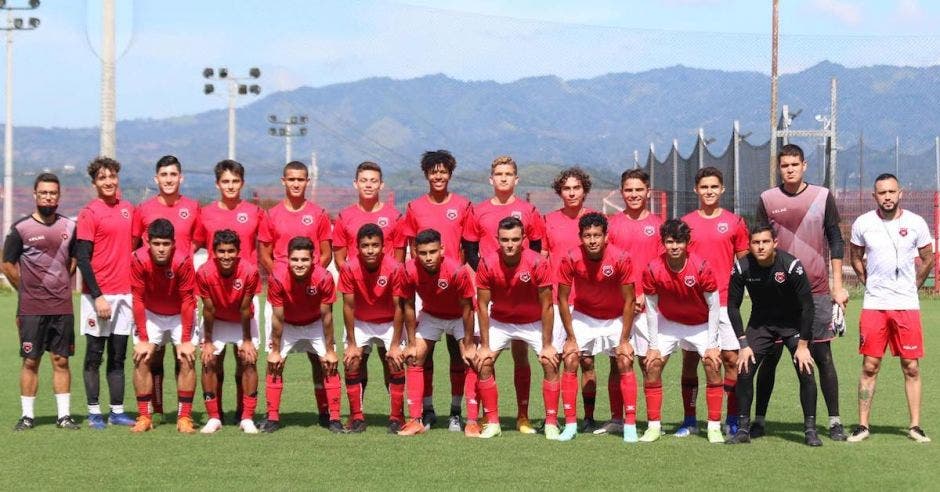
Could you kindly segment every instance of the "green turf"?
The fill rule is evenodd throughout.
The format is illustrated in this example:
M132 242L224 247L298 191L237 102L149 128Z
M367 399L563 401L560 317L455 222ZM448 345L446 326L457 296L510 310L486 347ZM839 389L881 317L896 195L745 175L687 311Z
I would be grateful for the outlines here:
M0 316L9 323L0 336L2 355L0 414L0 460L8 477L7 488L18 489L201 489L426 489L517 489L628 488L659 489L667 487L797 489L860 489L865 488L930 489L940 474L933 470L940 461L940 442L920 446L904 437L907 419L902 379L896 360L887 360L873 408L874 437L861 444L834 443L825 438L823 448L809 449L802 444L801 416L792 368L781 363L775 395L769 413L768 436L748 446L709 445L703 436L684 439L667 436L652 445L625 445L618 437L581 435L571 443L546 442L541 436L520 435L512 429L515 406L511 378L511 357L506 353L497 363L504 431L502 437L488 441L468 439L438 427L429 434L408 439L386 434L384 427L387 404L378 358L370 360L370 381L365 403L370 429L362 435L333 435L314 425L312 388L307 360L294 355L288 360L282 406L284 429L272 435L246 436L230 425L214 436L181 436L167 423L144 435L131 435L126 427L97 432L87 429L71 432L56 429L48 359L44 359L36 408L38 427L31 432L15 433L11 430L19 414L17 334L13 323L15 297L0 294ZM936 328L940 319L940 300L924 300L923 313L928 357L923 365L924 394L922 427L936 439L940 437L940 413L937 381L940 375L931 350L940 344ZM840 372L842 416L847 427L856 422L855 390L860 360L856 353L859 299L855 298L848 313L849 334L833 344ZM665 375L664 426L669 433L681 417L677 361L670 362ZM436 354L435 407L445 417L450 400L447 352L440 346ZM80 370L85 341L79 340L73 364L72 409L84 426L84 394ZM530 415L536 420L542 414L540 370L534 361ZM598 418L607 416L606 361L599 361ZM125 406L134 409L129 362ZM234 409L234 389L229 379L224 409ZM204 422L203 405L196 401L196 423ZM168 407L174 406L173 385L167 382ZM640 431L646 410L640 396ZM818 414L825 416L825 406L820 396ZM102 382L102 401L106 401L106 385ZM703 395L699 397L700 412L704 411Z

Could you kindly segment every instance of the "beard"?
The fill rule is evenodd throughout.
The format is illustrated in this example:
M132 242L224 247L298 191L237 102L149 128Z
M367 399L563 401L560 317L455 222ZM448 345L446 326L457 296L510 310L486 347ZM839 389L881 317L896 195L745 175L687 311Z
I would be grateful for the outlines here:
M59 205L52 205L50 206L37 206L37 210L41 216L49 217L55 214Z

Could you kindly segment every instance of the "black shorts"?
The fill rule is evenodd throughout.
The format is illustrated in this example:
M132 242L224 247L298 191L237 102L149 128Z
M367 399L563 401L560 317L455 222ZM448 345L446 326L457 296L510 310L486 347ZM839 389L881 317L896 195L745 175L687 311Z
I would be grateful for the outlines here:
M745 333L748 344L755 356L768 354L775 349L775 344L784 339L791 337L799 337L799 329L787 327L767 326L760 326L756 327L748 327Z
M71 313L62 315L17 315L17 322L20 340L20 356L24 358L39 359L45 351L61 356L68 357L74 355L75 342L74 317Z
M815 310L815 314L813 322L813 342L822 342L829 341L837 337L832 324L833 306L830 294L813 294L813 298Z

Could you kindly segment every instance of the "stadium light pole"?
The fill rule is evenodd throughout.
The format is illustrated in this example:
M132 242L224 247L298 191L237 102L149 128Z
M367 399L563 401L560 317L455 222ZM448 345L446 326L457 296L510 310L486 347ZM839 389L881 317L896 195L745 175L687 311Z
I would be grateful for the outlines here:
M13 71L13 31L20 31L33 30L39 27L41 21L33 16L26 19L15 17L13 11L24 10L33 10L39 7L40 0L30 0L27 5L22 7L12 6L7 6L5 0L0 0L0 9L7 10L7 21L6 26L0 29L6 31L6 64L5 97L6 115L4 139L3 220L3 231L5 235L12 225L13 213L13 113L12 108L13 102L12 91Z
M271 114L268 117L269 123L274 126L269 127L269 136L280 137L285 139L285 163L292 162L292 137L304 137L307 133L307 129L306 125L309 118L305 115L292 115L283 119L279 119L277 115Z
M261 72L259 68L254 67L249 70L248 76L234 77L230 75L227 68L221 67L217 71L210 67L206 67L202 73L205 80L226 82L228 90L228 159L236 159L236 100L239 95L260 95L261 87L255 83L247 84L242 82L255 80L260 78ZM215 93L215 85L211 83L205 83L203 89L204 94L209 95Z

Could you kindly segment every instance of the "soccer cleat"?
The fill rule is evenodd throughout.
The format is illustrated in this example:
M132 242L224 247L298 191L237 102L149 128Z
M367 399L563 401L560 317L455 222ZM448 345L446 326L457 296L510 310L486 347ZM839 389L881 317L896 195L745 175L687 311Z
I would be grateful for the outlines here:
M259 430L264 433L271 433L275 432L280 428L279 421L275 420L271 420L265 419L267 420L262 421L259 427Z
M577 434L577 423L567 423L561 433L556 440L563 442L571 441L576 438Z
M423 424L419 419L412 419L403 426L397 433L397 435L402 436L412 436L422 434L426 432L425 426Z
M152 417L144 415L139 415L131 429L131 432L138 433L146 432L152 430L153 427L152 422Z
M396 435L402 430L403 426L401 422L397 420L390 420L388 424L387 429L389 434L394 434ZM423 424L422 427L423 430Z
M241 415L242 417L243 410L241 405L238 405L233 415L232 416L231 421L232 425L240 425L241 419L242 421Z
M355 419L350 421L346 427L346 432L351 433L361 433L365 431L367 427L366 422L362 419Z
M331 433L338 434L342 434L346 433L346 429L343 427L342 423L338 420L331 420L328 424L327 428Z
M866 439L870 436L870 430L867 426L859 425L853 429L851 435L847 437L847 442L860 442Z
M137 425L136 424L135 420L125 413L120 413L110 412L108 416L108 424L112 425L131 426ZM152 423L152 418L150 418L150 419Z
M481 427L478 422L474 420L475 421L467 421L464 430L465 437L469 437L474 438L480 437Z
M756 422L751 423L750 428L749 434L751 438L759 438L765 436L766 432L764 424L754 421Z
M75 422L70 415L67 415L62 417L57 420L56 425L59 428L71 430L76 430L80 429L80 425Z
M656 441L661 437L663 433L661 427L649 427L644 433L642 437L639 438L639 442L652 442Z
M635 424L626 424L623 429L623 441L627 443L637 443L638 441L637 429Z
M192 418L187 416L183 416L178 418L177 423L177 432L185 434L192 434L196 433L195 427Z
M725 433L730 436L736 434L739 427L738 423L739 423L738 417L733 415L729 415L726 419L724 427Z
M22 416L18 421L14 428L14 431L22 431L29 430L34 428L34 419L26 416Z
M599 429L597 422L592 418L584 418L582 425L581 432L586 433L593 433Z
M909 428L908 437L913 440L920 443L924 443L931 442L931 440L919 426L914 426Z
M708 441L711 443L724 443L724 436L720 428L716 428L708 429L707 434Z
M544 434L547 440L558 440L560 435L560 431L558 426L554 424L545 424L544 429Z
M501 427L499 423L488 423L484 425L484 426L479 436L480 438L487 439L500 436L501 434Z
M318 425L323 428L328 428L330 420L329 418L329 414L327 413L321 413L319 414L318 415Z
M623 420L609 420L600 427L593 431L593 435L614 434L621 434L623 431Z
M107 425L103 415L101 414L89 414L87 420L89 427L96 430L101 430L105 429Z
M210 418L203 427L200 431L203 434L212 434L218 431L222 428L222 423L220 419L214 418Z
M422 421L424 424L426 430L428 430L436 424L437 418L435 411L432 406L424 409L422 416Z
M451 432L459 432L463 431L459 415L450 415L448 423L448 430Z
M249 419L242 419L239 424L239 428L246 434L258 434L260 431L256 426L253 420Z
M519 432L523 434L536 434L537 432L533 427L527 417L517 417L516 427Z
M822 442L818 436L816 429L807 429L804 433L804 440L805 444L811 447L817 447L822 446Z
M829 428L829 435L832 441L846 441L847 437L845 433L843 425L840 423L836 423Z
M726 442L726 444L746 444L751 442L751 436L749 432L743 428L739 428L737 432L729 438Z
M686 416L683 422L677 430L674 435L681 438L688 437L692 435L696 434L700 431L697 426L697 419L693 416Z
M153 413L151 414L151 418L155 426L165 423L165 418L164 414L162 412L158 413Z

